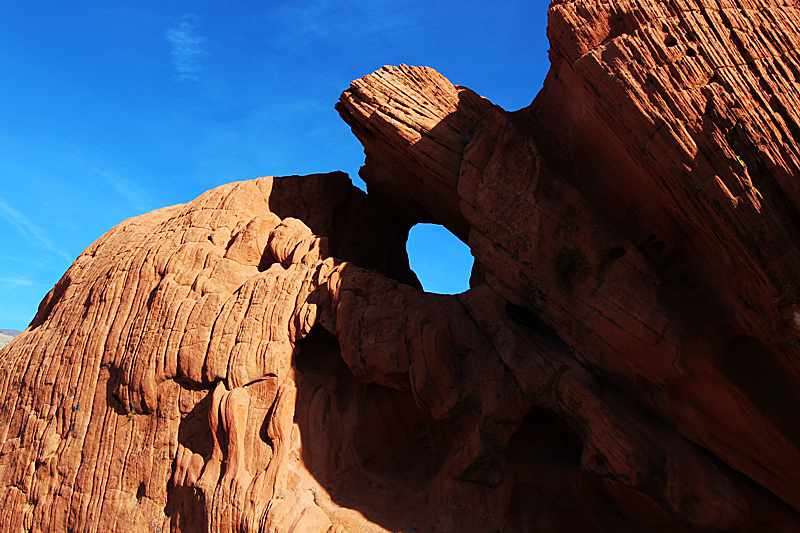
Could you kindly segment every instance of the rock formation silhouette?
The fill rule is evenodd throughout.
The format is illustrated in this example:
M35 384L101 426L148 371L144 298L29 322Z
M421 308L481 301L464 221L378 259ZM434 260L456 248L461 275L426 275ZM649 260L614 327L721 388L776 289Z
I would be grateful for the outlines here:
M335 107L365 147L364 194L342 173L271 178L222 185L189 202L126 220L89 246L46 297L28 328L0 352L0 495L7 531L342 532L416 531L473 532L800 531L800 154L796 141L800 133L800 13L795 2L736 0L620 0L611 2L554 0L549 11L551 71L530 107L510 113L426 67L387 67L353 82ZM408 264L404 243L410 228L421 221L441 224L469 245L475 260L470 289L459 295L425 294Z

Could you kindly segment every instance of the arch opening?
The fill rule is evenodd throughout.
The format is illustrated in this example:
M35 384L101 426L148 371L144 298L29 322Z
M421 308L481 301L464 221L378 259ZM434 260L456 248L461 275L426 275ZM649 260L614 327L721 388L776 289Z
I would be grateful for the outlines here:
M442 226L437 224L420 223L413 226L409 232L406 248L410 266L418 278L426 292L441 294L458 294L470 288L470 278L474 260L468 246Z

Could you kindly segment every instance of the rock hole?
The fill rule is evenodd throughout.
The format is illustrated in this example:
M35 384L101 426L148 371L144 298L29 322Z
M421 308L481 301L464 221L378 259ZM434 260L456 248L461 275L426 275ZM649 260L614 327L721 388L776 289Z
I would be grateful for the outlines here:
M262 272L266 270L273 264L276 262L267 248L266 247L257 266L258 271Z
M442 294L458 294L467 290L474 261L470 251L469 247L442 226L434 224L417 224L410 230L406 247L411 268L417 276L424 290L428 292Z
M620 258L624 256L626 252L626 249L622 247L615 247L610 250L608 255L610 259L615 260Z
M656 234L651 234L647 236L647 242L652 242L656 240L657 236Z
M144 481L141 481L139 485L137 491L137 500L141 501L145 496L146 492L146 485Z
M622 35L629 33L624 15L615 15L608 18L609 31L608 35L603 39L603 43L610 41Z
M533 312L527 308L508 303L506 307L507 316L515 323L520 326L525 330L538 338L552 343L563 344L563 340L558 335L556 331Z
M658 241L653 244L653 250L658 253L660 253L664 251L666 247L665 243L662 241Z
M688 47L686 52L687 56L692 57L696 57L697 55L697 51L696 49L692 47Z
M340 345L336 337L321 325L315 324L308 335L296 343L295 364L296 369L304 374L314 376L323 380L331 378L340 379L345 377L350 371L342 358Z
M677 41L674 36L670 35L665 36L664 44L668 47L672 47L677 45Z

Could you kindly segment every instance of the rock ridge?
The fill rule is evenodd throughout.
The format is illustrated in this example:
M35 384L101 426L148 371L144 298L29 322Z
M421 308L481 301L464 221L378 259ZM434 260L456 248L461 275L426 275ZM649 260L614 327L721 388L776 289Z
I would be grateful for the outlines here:
M740 0L554 0L549 7L550 71L542 90L528 108L510 113L427 67L388 66L351 83L335 107L365 148L364 194L342 172L250 180L220 186L187 203L125 220L86 249L43 300L29 327L0 352L0 501L9 514L6 531L351 532L412 531L667 531L800 531L800 368L798 147L800 13L795 2ZM425 294L409 265L404 245L411 226L438 222L470 246L475 262L470 289L459 295Z

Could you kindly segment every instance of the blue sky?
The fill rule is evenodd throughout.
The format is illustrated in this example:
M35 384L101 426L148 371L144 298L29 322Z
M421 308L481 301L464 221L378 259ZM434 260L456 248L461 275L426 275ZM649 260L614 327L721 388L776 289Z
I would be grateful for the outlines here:
M528 105L538 91L547 69L546 0L468 2L401 0L344 0L216 2L207 1L67 2L4 0L0 38L0 259L0 328L25 329L40 301L82 250L119 221L170 204L186 202L218 184L265 175L285 175L344 170L354 179L363 159L363 149L332 107L349 82L388 64L428 65L437 69L454 82L469 87L510 111ZM467 247L452 242L439 227L415 227L408 247L412 265L428 291L457 293L465 289L471 263Z

